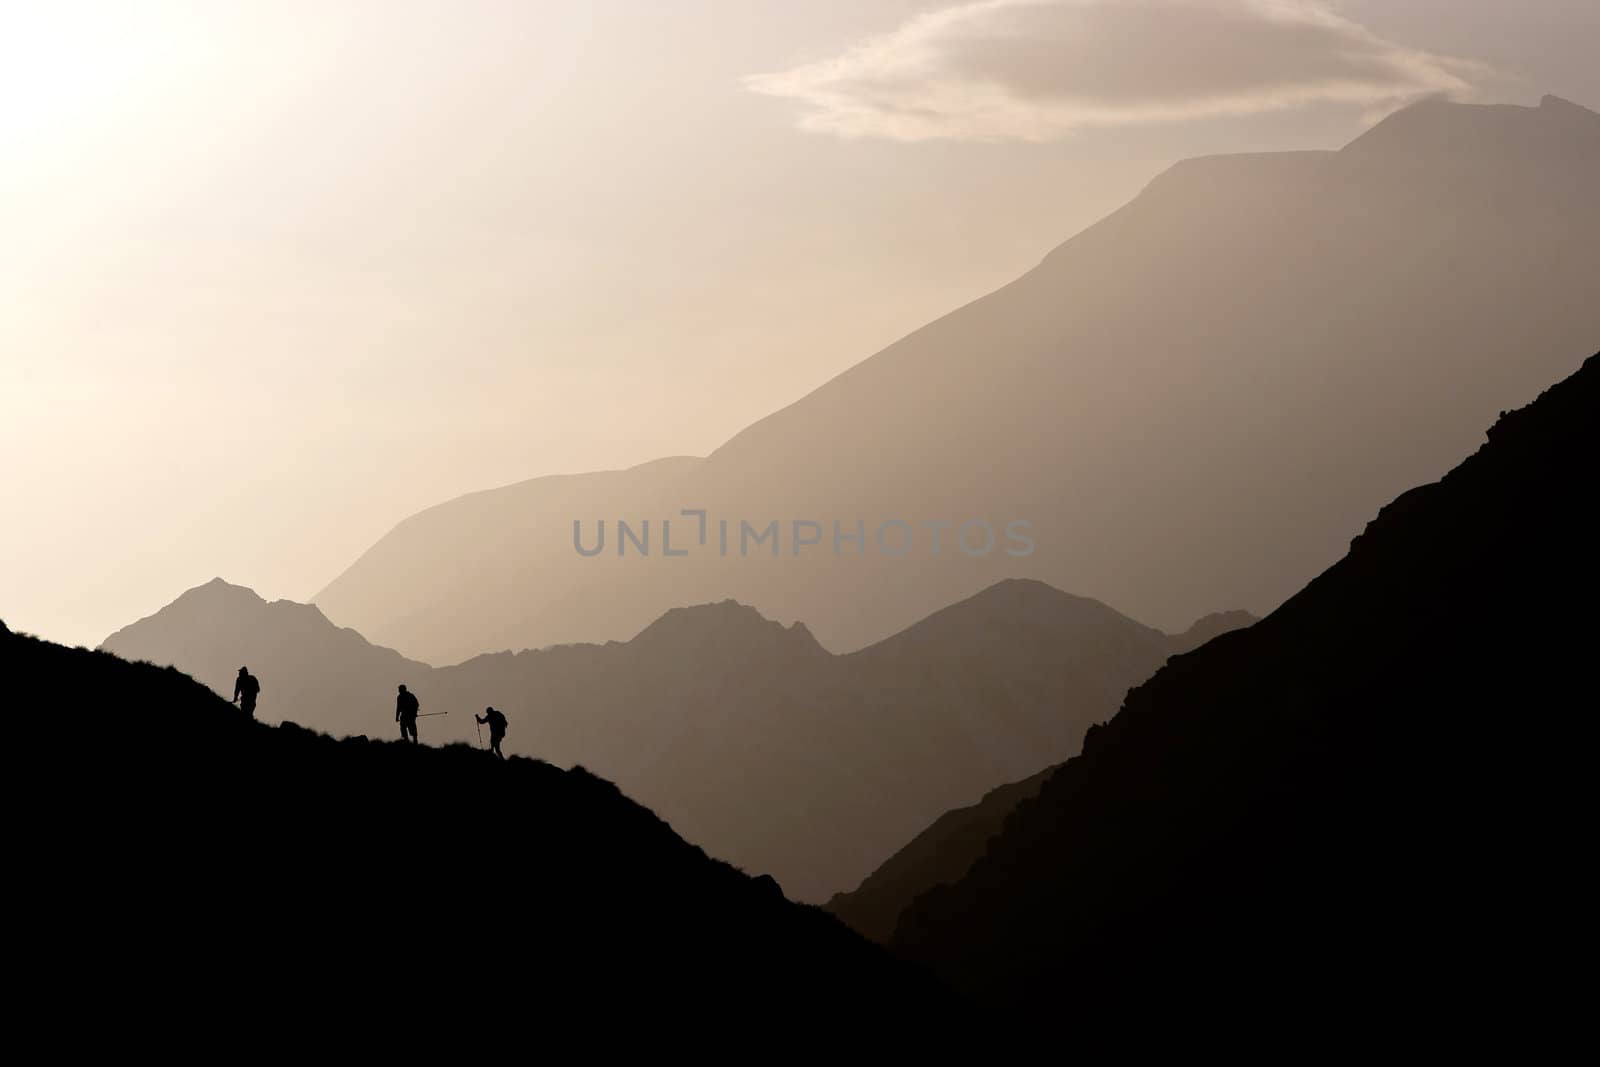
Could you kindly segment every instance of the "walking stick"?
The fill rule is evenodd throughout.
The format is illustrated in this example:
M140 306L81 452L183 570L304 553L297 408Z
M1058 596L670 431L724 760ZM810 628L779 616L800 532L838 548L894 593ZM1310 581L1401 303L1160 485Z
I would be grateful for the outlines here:
M481 732L481 723L477 723L478 747L480 750L483 748Z

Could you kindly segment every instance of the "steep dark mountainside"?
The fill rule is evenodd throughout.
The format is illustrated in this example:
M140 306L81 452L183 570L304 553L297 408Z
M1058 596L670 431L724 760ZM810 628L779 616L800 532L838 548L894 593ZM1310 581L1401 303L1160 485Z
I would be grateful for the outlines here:
M602 1048L623 1036L580 1025L574 1012L633 1024L670 1012L678 1027L704 1035L752 1024L842 1034L942 1002L935 984L815 908L791 904L774 884L709 858L603 779L524 758L501 761L475 750L334 739L293 726L257 724L181 673L12 634L0 626L0 664L10 708L35 711L12 719L13 788L24 782L35 803L12 810L9 957L53 1013L72 1010L87 997L105 1008L79 1039L135 1040L146 1027L239 1025L232 1038L268 1041L311 1030L373 1043L436 1039L473 1048L506 1032L525 1042L524 1018L545 1042L566 1036Z
M1346 556L1264 620L1171 660L1024 803L963 880L925 893L902 917L891 945L967 990L1022 1014L1047 1003L1070 1031L1156 1016L1175 1034L1189 1017L1251 1033L1291 1023L1308 1024L1299 1036L1374 1034L1393 1024L1426 1036L1432 1048L1512 1025L1526 1041L1587 1015L1564 957L1586 958L1591 791L1594 607L1600 600L1600 512L1593 507L1600 462L1600 355L1524 409L1502 414L1482 448L1439 481L1401 494L1354 539Z
M1018 805L1035 795L1054 770L1053 766L1025 780L997 787L973 805L947 812L881 865L854 890L834 895L825 908L868 938L887 943L895 930L901 914L917 897L938 885L956 882L969 871Z
M1246 611L1234 610L1215 613L1202 617L1186 630L1172 637L1178 653L1199 647L1219 635L1252 625L1257 618Z
M248 590L217 581L188 592L165 609L110 636L103 647L122 656L178 666L230 696L236 669L246 664L264 685L256 714L269 723L285 718L331 733L394 737L394 693L400 683L419 695L425 713L449 712L420 721L423 741L478 741L472 715L493 704L511 719L506 750L592 768L664 816L684 836L747 869L772 874L794 898L819 901L861 879L939 814L1074 754L1087 726L1112 714L1125 692L1189 643L1133 622L1104 605L1033 582L1005 582L932 616L882 644L845 657L825 652L802 625L784 627L733 601L671 610L627 642L482 656L450 668L430 669L336 627L313 607L282 601L269 604Z
M1339 151L1208 157L1177 163L1125 207L1061 245L1017 281L920 329L734 437L704 460L677 459L604 475L539 480L463 497L406 519L313 599L334 620L409 655L440 664L485 651L628 636L674 605L734 598L783 623L802 619L829 650L858 649L1004 577L1029 577L1100 600L1169 632L1222 605L1269 611L1340 556L1348 533L1406 487L1436 479L1469 450L1498 411L1523 404L1575 369L1600 335L1600 114L1548 97L1535 108L1426 102L1394 114ZM651 557L617 558L617 520L652 524ZM780 523L781 551L740 556L740 521L759 527ZM912 525L913 547L899 558L880 553L873 534L891 519ZM990 522L995 546L977 558L957 550L958 528L966 522ZM1009 556L1004 523L1031 521L1032 555ZM572 545L575 519L591 548L601 519L609 529L604 553L581 558ZM663 520L686 558L663 558ZM730 554L717 554L721 520L730 523ZM949 522L935 555L929 522ZM987 544L981 525L967 533L972 552ZM908 530L888 526L887 544L900 546ZM861 519L867 545L832 538L853 535Z
M1024 780L1003 785L984 795L978 803L946 812L881 865L854 890L831 897L826 907L855 929L876 941L888 941L902 911L918 896L937 885L957 881L985 851L988 841L999 831L1008 815L1023 801L1033 796L1055 767L1050 767ZM1208 615L1182 634L1164 639L1170 654L1187 652L1220 634L1251 625L1256 621L1248 612L1232 611ZM1078 655L1100 635L1080 631L1071 646ZM1049 656L1048 650L1026 650L1024 654ZM947 619L943 626L961 626L960 619ZM1013 583L1012 589L1026 589L1026 583ZM1026 608L1018 605L1017 614L1025 614Z

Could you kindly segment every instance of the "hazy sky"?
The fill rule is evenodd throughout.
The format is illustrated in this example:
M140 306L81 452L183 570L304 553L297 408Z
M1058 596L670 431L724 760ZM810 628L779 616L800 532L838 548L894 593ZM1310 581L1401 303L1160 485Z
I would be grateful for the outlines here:
M559 2L0 0L0 618L48 637L87 644L218 574L272 596L309 597L401 517L462 492L543 474L627 465L666 454L698 454L926 321L1009 280L1178 158L1212 152L1339 146L1381 113L1426 92L1531 104L1545 91L1600 105L1600 6L1587 0L1384 0L1323 4L1284 0L595 0Z

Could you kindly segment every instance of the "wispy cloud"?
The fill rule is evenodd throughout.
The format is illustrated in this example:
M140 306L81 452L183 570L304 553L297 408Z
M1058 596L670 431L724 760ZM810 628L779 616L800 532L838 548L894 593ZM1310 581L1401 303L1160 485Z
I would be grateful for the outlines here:
M1394 44L1316 0L977 0L924 13L884 35L862 41L833 58L745 80L752 91L798 102L801 128L848 137L879 137L907 141L938 139L1046 141L1082 128L1253 113L1334 101L1371 109L1430 95L1465 95L1477 70L1469 62Z

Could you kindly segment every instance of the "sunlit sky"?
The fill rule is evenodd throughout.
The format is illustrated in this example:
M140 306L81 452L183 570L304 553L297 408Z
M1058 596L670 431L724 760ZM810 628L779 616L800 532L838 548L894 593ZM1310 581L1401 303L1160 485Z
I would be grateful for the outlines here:
M1007 282L1179 157L1212 152L1338 147L1384 111L1425 92L1532 104L1545 91L1600 104L1600 4L1398 0L1320 4L1247 0L991 0L962 4L885 0L746 0L107 2L0 0L0 614L11 626L86 644L219 574L271 597L308 598L402 517L463 492L527 478L707 452L733 433L939 314ZM1161 31L1183 18L1185 50Z

